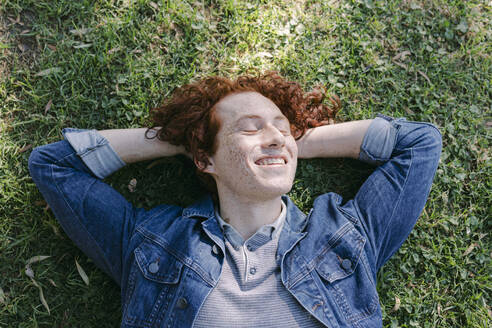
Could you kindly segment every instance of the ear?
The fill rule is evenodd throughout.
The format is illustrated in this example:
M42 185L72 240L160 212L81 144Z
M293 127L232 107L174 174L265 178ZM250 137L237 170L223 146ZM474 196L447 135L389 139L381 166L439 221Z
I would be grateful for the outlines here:
M196 165L199 170L205 173L211 174L211 175L215 174L215 168L213 158L208 156L204 156L203 160L200 160L196 158L194 160L195 165Z

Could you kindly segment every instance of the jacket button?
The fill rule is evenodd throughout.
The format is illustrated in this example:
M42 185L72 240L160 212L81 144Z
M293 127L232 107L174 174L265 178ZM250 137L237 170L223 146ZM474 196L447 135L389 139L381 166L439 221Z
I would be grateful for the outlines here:
M148 269L150 273L154 274L158 272L159 268L159 266L157 262L153 262L149 265Z
M219 253L217 246L214 244L212 248L212 252L216 255L220 254Z
M352 265L350 260L348 259L344 259L341 263L342 268L346 270L349 270L350 269Z
M185 309L188 305L188 304L187 300L183 297L182 297L177 300L177 307L180 309Z

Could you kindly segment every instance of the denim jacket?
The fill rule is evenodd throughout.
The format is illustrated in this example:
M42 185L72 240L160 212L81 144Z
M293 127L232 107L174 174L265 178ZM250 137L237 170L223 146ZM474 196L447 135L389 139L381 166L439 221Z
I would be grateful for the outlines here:
M214 205L210 196L187 208L163 205L147 210L134 207L102 179L125 164L112 149L107 140L94 130L68 129L62 130L66 140L34 148L29 159L29 170L34 181L67 234L94 262L121 286L122 314L122 327L191 327L202 304L219 280L224 259L224 237L214 213ZM303 214L287 196L282 196L287 208L286 220L280 234L277 254L280 258L281 279L284 286L307 311L327 327L382 327L382 314L376 289L376 275L378 270L397 250L408 236L425 204L438 163L441 149L441 135L433 125L380 116L371 123L361 146L360 159L378 166L352 200L344 201L339 194L328 193L318 197L308 215Z

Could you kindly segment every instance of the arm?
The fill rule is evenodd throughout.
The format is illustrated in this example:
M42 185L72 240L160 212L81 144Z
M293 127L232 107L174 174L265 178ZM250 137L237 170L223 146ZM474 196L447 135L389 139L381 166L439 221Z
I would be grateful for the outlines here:
M300 157L308 158L315 157L351 157L378 166L358 191L354 199L347 202L342 206L345 214L350 216L356 221L366 237L373 255L374 266L378 269L393 255L410 233L426 202L438 164L441 150L441 134L432 124L420 122L408 122L403 119L394 119L382 116L373 120L357 121L314 128L298 141Z
M388 117L382 116L373 120L364 137L360 150L359 159L378 166L361 187L353 200L348 201L343 207L347 213L355 218L364 232L373 255L376 271L394 254L406 239L410 233L425 205L439 161L442 144L442 139L439 130L431 124L423 122L410 122L403 119L395 119Z
M303 137L297 141L299 158L332 157L348 157L356 159L359 158L360 149L365 133L373 120L361 120L331 125L327 125L311 129L309 129Z
M161 141L156 138L152 139L148 139L144 136L148 128L137 128L133 129L122 129L102 130L98 131L100 135L107 139L114 150L123 161L128 164L160 157L172 156L185 153L184 147L180 146L174 146L169 143ZM151 130L148 135L149 137L153 137L156 132Z
M158 139L142 140L145 129L109 130L101 134L94 130L84 130L67 128L62 130L65 140L37 147L33 150L29 158L29 170L33 180L66 233L79 248L118 283L120 283L122 271L122 263L136 224L153 214L143 209L134 207L120 194L110 186L101 180L126 164L113 149L113 145L119 151L123 158L129 162L173 154L177 151L174 146L163 145ZM109 137L109 143L103 134ZM125 143L130 146L125 149ZM135 150L141 149L140 154Z

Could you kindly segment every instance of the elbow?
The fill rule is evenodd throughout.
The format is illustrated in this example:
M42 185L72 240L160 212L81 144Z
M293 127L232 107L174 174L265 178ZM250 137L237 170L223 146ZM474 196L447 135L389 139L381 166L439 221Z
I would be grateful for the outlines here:
M442 148L442 135L438 128L435 125L431 124L427 124L427 128L425 130L425 137L427 146L432 148L440 155Z
M31 152L28 159L28 168L30 176L31 176L36 183L37 185L37 179L40 174L41 166L44 164L42 163L47 161L45 157L40 149L42 147L35 147Z
M38 182L43 180L42 176L46 174L46 169L50 164L54 164L58 161L57 152L56 154L57 148L56 149L57 142L52 144L48 144L36 147L31 152L28 159L28 169L31 177L32 177L36 184L38 184Z
M415 150L421 154L425 154L424 157L428 160L436 163L436 167L439 161L442 149L442 136L438 128L434 125L429 123L424 123L419 130L419 134L417 138L415 146Z
M411 148L418 149L423 148L428 149L432 148L440 151L442 147L442 136L438 128L434 125L430 123L424 122L405 122L400 128L400 137L397 148Z

